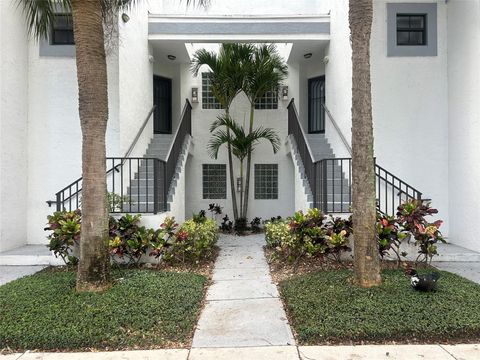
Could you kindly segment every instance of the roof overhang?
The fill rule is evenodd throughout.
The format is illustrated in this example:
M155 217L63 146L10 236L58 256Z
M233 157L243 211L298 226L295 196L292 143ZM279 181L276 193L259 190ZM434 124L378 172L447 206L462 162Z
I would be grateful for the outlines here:
M149 14L149 40L173 40L189 42L286 42L301 40L330 40L330 15L306 16L302 15L292 16L170 16Z

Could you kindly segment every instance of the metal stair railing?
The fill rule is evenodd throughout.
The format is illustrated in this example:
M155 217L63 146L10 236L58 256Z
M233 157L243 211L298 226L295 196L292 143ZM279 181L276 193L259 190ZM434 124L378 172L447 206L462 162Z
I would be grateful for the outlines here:
M351 186L352 182L352 158L335 158L313 161L314 157L298 118L298 114L295 107L293 98L288 106L288 133L294 140L305 170L305 174L313 195L313 206L320 209L325 213L350 213L352 202ZM398 206L404 201L414 199L422 199L422 193L401 179L377 164L375 164L375 181L377 200L377 209L382 213L388 215L394 215ZM325 106L327 114L351 155L351 148L335 121Z

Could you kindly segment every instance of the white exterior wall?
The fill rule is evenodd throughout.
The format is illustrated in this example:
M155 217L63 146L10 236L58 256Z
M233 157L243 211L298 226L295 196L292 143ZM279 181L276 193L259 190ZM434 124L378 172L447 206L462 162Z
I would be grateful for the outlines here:
M480 251L480 242L478 238L477 222L480 216L480 166L480 145L479 141L480 131L480 70L479 66L480 52L480 2L476 0L449 0L448 5L448 41L449 45L448 60L448 83L449 125L448 129L449 139L449 180L450 240L455 243L474 250Z
M287 114L286 107L289 102L279 100L279 110L256 110L254 127L262 126L274 128L280 138L281 148L277 154L273 154L272 146L267 141L262 141L255 149L252 158L248 219L258 216L264 219L279 215L285 216L293 214L295 203L294 192L293 163L287 155L287 150L285 146L285 141L287 134ZM226 147L222 147L217 160L212 159L207 152L207 145L211 135L209 131L210 124L224 111L202 109L200 104L193 104L192 118L193 154L187 163L186 206L186 218L190 217L192 213L208 208L208 203L217 203L224 207L224 212L233 218L233 212L232 208L227 154ZM278 171L279 191L277 200L254 200L254 163L267 164L274 163L278 164ZM203 199L202 174L202 164L210 164L217 163L226 164L227 172L227 199ZM234 101L231 108L231 115L238 122L248 128L250 107L249 103L244 95L240 94ZM235 179L240 176L240 164L234 157ZM201 77L193 78L191 86L198 86L201 90ZM239 205L239 195L237 191L237 201Z
M153 63L148 59L151 52L148 42L148 9L145 3L140 2L129 11L130 20L126 23L119 19L119 107L120 141L119 153L115 155L123 157L137 134L153 105ZM153 133L153 117L152 117L130 156L139 157L143 156Z
M348 7L348 0L336 0L331 3L330 22L330 41L325 51L325 55L329 61L325 64L326 87L326 105L349 143L351 143L351 108L352 104L351 99L352 75L351 54L351 47L349 38ZM326 117L326 126L325 133L336 157L351 157L347 149L330 121Z
M27 150L28 146L27 137L28 102L28 53L26 29L26 25L13 3L8 1L0 1L0 60L1 64L0 77L0 204L0 251L8 250L22 245L26 242L27 234L26 226L29 222L27 214L27 175L28 161Z
M423 193L423 197L432 199L432 205L439 210L438 218L445 220L442 230L444 235L448 235L448 117L447 42L447 6L443 0L437 2L437 27L438 55L430 57L387 57L387 29L386 0L374 1L374 16L371 47L372 93L375 144L375 153L377 163ZM387 2L402 2L389 0Z

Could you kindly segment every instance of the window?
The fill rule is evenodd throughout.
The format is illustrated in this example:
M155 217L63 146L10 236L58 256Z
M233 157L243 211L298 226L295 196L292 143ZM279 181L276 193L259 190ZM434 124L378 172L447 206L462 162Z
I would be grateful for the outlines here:
M422 46L426 45L427 36L426 35L426 14L397 14L397 45L402 46L410 45L411 46Z
M203 188L203 199L226 199L226 164L203 164L203 174L202 178Z
M209 72L203 72L202 75L202 109L221 109L222 107L218 100L215 97L212 90L212 83L211 79L213 74Z
M255 199L278 199L278 164L255 164L254 168L255 188Z
M257 100L255 104L255 109L261 109L259 110L270 109L278 109L278 92L279 91L275 90L274 91L270 91L265 94L266 95L262 97Z
M68 14L54 14L54 20L52 26L51 45L74 45L74 38L73 27L72 16Z
M407 3L393 2L387 4L387 56L392 57L414 57L437 56L438 51L437 28L437 2L423 3Z

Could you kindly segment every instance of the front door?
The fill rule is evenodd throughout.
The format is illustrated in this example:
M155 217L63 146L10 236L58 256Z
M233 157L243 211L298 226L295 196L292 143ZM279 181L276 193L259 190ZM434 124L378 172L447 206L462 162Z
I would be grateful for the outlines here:
M314 78L308 80L308 133L325 133L325 111L322 105L325 103L325 76L322 76Z
M165 134L170 134L172 131L172 101L171 80L163 77L158 76L154 76L153 83L153 102L155 106L154 115L154 133Z

